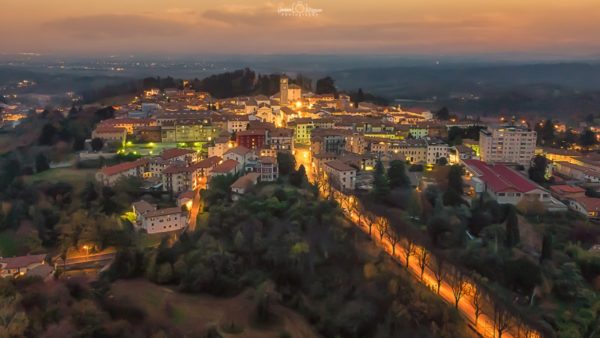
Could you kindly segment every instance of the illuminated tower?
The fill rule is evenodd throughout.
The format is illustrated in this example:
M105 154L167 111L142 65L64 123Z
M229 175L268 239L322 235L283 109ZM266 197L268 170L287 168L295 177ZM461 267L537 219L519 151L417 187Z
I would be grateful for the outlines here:
M283 105L287 105L288 103L288 78L285 74L280 77L280 104Z

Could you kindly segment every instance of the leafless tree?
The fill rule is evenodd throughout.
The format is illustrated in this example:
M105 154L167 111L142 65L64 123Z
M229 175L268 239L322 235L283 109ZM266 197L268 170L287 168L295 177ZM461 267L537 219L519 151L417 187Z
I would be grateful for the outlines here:
M389 222L386 218L382 217L377 217L375 224L379 234L380 240L381 241L383 241L384 236L386 233L389 226Z
M409 267L409 263L410 257L414 255L416 252L416 246L414 242L414 241L407 237L406 240L406 245L402 247L405 255L405 265L407 269Z
M386 232L386 236L392 246L392 256L396 256L395 250L397 245L401 238L397 230L394 226L390 226L388 225Z
M474 309L475 319L475 323L477 326L479 316L482 314L483 310L484 300L483 293L480 287L474 286L473 285L472 292L472 300Z
M430 253L423 246L419 251L418 249L417 257L420 269L420 278L422 281L425 269L429 263L430 261Z
M445 263L443 257L437 256L435 259L435 264L433 267L433 273L437 283L436 288L436 293L439 294L440 288L442 282L446 276Z
M463 272L455 268L452 273L451 283L450 284L453 294L455 301L455 307L458 308L459 303L465 292L468 284L465 276Z
M506 308L498 302L494 302L494 327L498 334L498 338L501 338L504 333L509 329L510 325L510 314Z
M365 214L364 219L366 224L368 228L369 236L372 236L372 229L375 224L376 224L377 220L377 218L371 213L367 211L365 211Z

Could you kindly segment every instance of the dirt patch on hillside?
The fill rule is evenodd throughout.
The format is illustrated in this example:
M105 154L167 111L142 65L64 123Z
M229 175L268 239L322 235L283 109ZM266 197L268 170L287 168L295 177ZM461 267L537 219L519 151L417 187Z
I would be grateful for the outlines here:
M193 295L180 293L166 287L162 287L141 279L118 281L112 285L111 294L115 301L126 302L144 310L150 320L159 323L164 323L168 326L175 327L185 335L190 336L200 336L212 327L217 328L222 337L246 337L250 338L279 337L286 331L291 337L305 338L303 337L320 337L302 315L286 307L279 305L272 305L272 312L278 317L272 325L257 327L252 320L255 308L252 290L247 290L234 297L228 298L222 298L205 295Z

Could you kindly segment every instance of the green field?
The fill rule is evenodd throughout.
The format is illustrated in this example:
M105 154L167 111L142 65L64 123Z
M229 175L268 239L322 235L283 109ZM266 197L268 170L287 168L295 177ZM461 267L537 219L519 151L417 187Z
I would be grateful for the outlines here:
M30 184L44 182L56 183L57 182L64 182L69 183L75 186L82 186L87 180L94 180L94 176L97 170L95 169L87 169L65 168L57 168L55 169L51 169L37 174L24 177L25 181Z

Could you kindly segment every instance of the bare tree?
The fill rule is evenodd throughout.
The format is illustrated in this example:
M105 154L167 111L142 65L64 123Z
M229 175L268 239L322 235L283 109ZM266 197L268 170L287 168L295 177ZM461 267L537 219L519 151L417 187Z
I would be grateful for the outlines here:
M364 215L365 222L368 228L369 236L372 236L372 229L375 224L376 224L377 220L374 214L365 211L365 217Z
M409 266L409 263L410 257L414 255L416 252L416 246L414 242L414 241L407 237L406 240L406 245L402 247L405 254L405 260L406 268L410 267Z
M459 303L466 290L468 284L465 276L463 272L455 268L453 271L450 285L454 296L455 302L455 307L458 308Z
M473 285L472 292L472 300L474 309L475 319L475 323L477 326L479 316L482 314L483 310L484 300L483 293L480 287L474 286Z
M441 284L443 280L446 277L445 262L443 258L444 257L438 256L435 259L435 264L432 270L437 283L436 288L436 293L439 294Z
M401 238L395 226L388 226L386 231L386 235L389 241L392 246L392 255L394 256L396 255L395 250L397 245Z
M425 269L430 261L430 253L425 249L427 248L422 247L419 251L418 249L417 257L420 269L420 279L423 280L423 276Z
M387 230L389 227L389 222L386 218L382 217L378 217L375 222L376 227L378 231L380 239L380 241L383 241L384 235L386 234Z
M504 333L509 329L510 325L510 314L505 307L498 302L494 302L494 327L498 334L498 338L501 338Z

